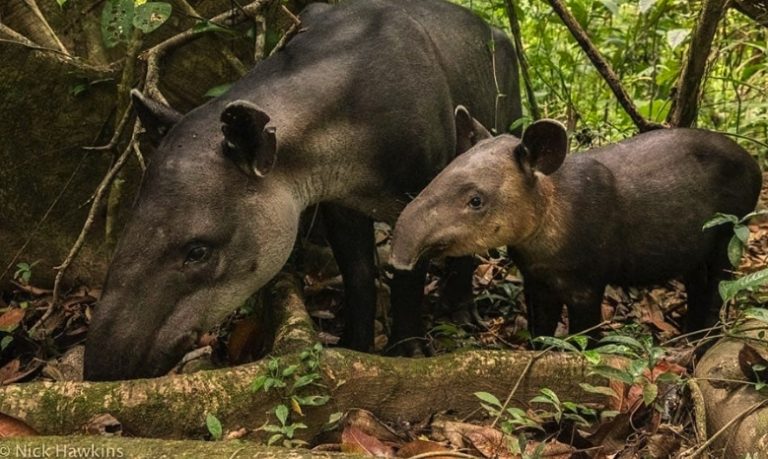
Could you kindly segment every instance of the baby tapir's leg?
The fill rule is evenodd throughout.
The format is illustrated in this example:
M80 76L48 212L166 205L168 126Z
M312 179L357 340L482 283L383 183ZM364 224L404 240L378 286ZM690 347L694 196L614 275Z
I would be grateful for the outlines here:
M545 336L554 336L555 331L562 315L562 308L564 304L559 295L545 284L539 281L530 275L524 275L524 292L528 317L528 327L532 337Z
M731 266L727 254L727 247L732 234L728 228L728 232L723 228L717 236L717 241L706 263L698 266L683 277L687 295L687 312L685 322L685 331L689 333L712 327L718 322L722 302L718 288L721 281L729 278Z
M473 296L473 287L472 282L476 264L474 257L469 256L455 258L451 257L446 259L445 273L441 290L441 299L450 312L453 320L457 322L470 324L477 323L479 318Z
M605 285L598 286L588 286L575 288L572 292L568 301L568 312L569 334L575 334L583 332L588 329L592 329L586 334L596 340L600 339L600 330L596 326L602 322L602 300L604 295Z

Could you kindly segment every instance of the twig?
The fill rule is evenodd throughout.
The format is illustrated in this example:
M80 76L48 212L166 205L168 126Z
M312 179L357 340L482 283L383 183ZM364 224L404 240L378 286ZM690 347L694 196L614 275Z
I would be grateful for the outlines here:
M746 410L733 418L714 434L705 442L690 454L690 456L685 456L694 449L690 448L679 455L681 457L685 457L689 459L694 459L698 457L707 450L712 443L720 436L729 429L732 425L748 416L758 409L768 404L768 400L764 400L754 404Z
M540 119L541 115L540 110L536 101L535 95L531 81L529 65L524 51L518 17L517 17L514 0L505 0L507 14L514 42L517 58L520 68L520 73L523 79L531 116L535 120Z
M292 21L294 26L300 26L301 22L299 18L290 11L286 6L281 4L281 9Z
M60 40L59 38L45 18L39 8L35 0L24 0L24 1L41 23L46 33L55 45L58 47L59 51L66 55L71 55L67 49Z
M131 117L132 113L132 100L129 99L127 108L124 112L118 124L112 137L108 143L104 145L98 146L91 146L83 147L84 150L95 151L99 151L112 150L117 144L121 136L128 121Z
M77 239L63 263L59 266L55 268L57 271L55 278L53 292L53 297L50 305L40 320L29 329L31 334L50 317L59 299L61 284L64 274L79 252L83 245L98 212L101 202L115 177L130 156L132 149L132 145L136 140L139 128L139 124L137 121L134 125L132 134L127 147L113 165L102 180L98 187L85 222Z
M698 112L698 101L701 84L712 43L717 27L725 11L727 0L704 0L702 7L689 47L688 58L677 82L677 92L667 120L670 125L678 127L689 127L695 122Z
M622 86L620 80L611 67L599 51L592 43L584 30L575 18L566 7L562 0L547 0L569 30L608 85L624 109L640 132L645 132L663 127L662 125L650 122L640 115L630 97Z

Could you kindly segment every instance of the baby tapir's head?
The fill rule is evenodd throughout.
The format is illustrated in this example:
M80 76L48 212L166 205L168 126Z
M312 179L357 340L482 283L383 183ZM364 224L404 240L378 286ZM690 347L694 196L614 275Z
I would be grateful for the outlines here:
M395 226L390 264L396 269L411 270L421 257L456 256L468 255L496 247L520 243L533 234L539 226L551 196L546 176L556 171L564 161L568 144L565 129L558 121L540 120L530 125L520 139L511 135L501 135L494 138L474 119L464 107L458 106L455 113L458 156L404 209Z

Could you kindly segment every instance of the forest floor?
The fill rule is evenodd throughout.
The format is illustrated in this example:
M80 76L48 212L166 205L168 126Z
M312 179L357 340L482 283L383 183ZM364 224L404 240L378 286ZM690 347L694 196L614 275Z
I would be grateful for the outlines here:
M42 380L82 380L82 349L92 309L100 294L99 288L87 285L68 292L45 324L37 324L51 302L51 290L34 284L34 267L19 266L15 291L0 293L0 384ZM521 277L500 253L495 256L481 257L473 280L478 321L471 321L466 309L451 311L442 306L440 295L440 266L433 267L425 287L426 301L425 316L428 346L438 354L461 349L525 349L529 347ZM691 421L691 405L683 402L672 412L644 410L643 415L617 416L608 421L591 412L574 408L571 428L565 430L561 422L554 423L546 411L527 409L513 429L517 433L533 428L526 438L551 439L545 444L534 441L521 448L531 453L538 448L557 457L573 457L574 448L587 450L595 444L595 436L609 437L619 423L632 426L623 445L613 445L618 457L634 457L646 453L671 455L694 444ZM608 288L603 301L603 316L611 321L607 328L632 336L653 336L655 343L670 357L665 365L681 375L691 374L694 363L690 344L678 339L685 310L686 296L682 282L671 280L663 285L647 288ZM451 436L463 437L466 446L477 454L489 457L500 455L495 446L489 450L488 442L502 434L496 427L471 424L429 420L414 425L386 426L369 413L356 413L331 448L354 442L363 451L384 455L400 450L399 455L439 451L442 446L426 439L449 441ZM324 345L335 345L343 327L342 311L343 295L340 278L327 248L305 243L311 252L303 269L307 307L317 326ZM214 359L220 365L242 363L263 357L258 336L262 330L257 320L241 311L230 319L217 333L206 335L201 345L212 345ZM750 224L749 244L737 273L742 275L768 267L768 218ZM386 350L386 308L382 306L376 325L376 350ZM376 226L380 257L386 257L390 234L384 226ZM393 427L399 431L396 437L416 439L406 444L394 444L388 439ZM379 282L379 296L383 305L389 302L386 282ZM761 209L768 201L768 173L761 196ZM622 406L606 407L620 412ZM512 457L508 450L499 457ZM633 401L623 400L625 407ZM0 421L0 438L4 428Z

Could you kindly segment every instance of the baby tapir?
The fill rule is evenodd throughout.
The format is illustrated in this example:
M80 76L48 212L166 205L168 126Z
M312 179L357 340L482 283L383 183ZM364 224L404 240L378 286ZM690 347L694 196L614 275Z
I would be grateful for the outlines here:
M687 330L694 331L716 323L721 304L717 288L729 265L726 252L731 230L725 226L702 231L702 226L718 212L742 216L754 209L761 187L761 171L751 155L722 134L693 129L669 129L652 131L615 144L566 157L567 137L562 124L544 119L529 126L521 139L507 134L493 138L460 106L456 111L457 133L464 136L464 145L474 145L442 171L401 214L395 227L391 263L397 269L409 269L423 256L458 256L508 244L510 255L523 274L531 335L553 335L564 304L568 306L570 333L575 333L600 323L601 302L606 284L643 285L682 276L688 295Z

